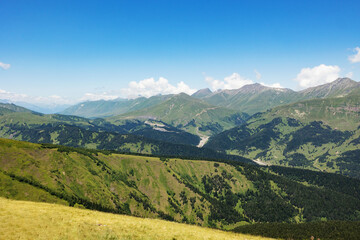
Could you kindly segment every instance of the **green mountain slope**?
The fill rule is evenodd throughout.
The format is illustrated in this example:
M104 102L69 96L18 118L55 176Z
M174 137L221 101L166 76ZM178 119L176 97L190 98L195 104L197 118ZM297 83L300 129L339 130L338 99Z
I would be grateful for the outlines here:
M2 103L0 103L0 115L5 114L13 112L26 112L30 113L30 112L34 113L34 112L25 108L18 106L14 104Z
M50 125L40 125L35 127L31 127L18 125L10 125L1 128L0 135L1 137L38 143L46 143L59 144L74 147L82 147L91 149L114 150L122 152L149 154L184 157L198 157L216 159L234 159L246 162L252 162L249 160L241 157L231 156L216 152L210 149L204 149L189 145L175 144L149 139L141 136L106 132L98 132L84 129L73 125L62 124Z
M208 88L203 88L205 89L201 89L196 92L195 93L191 95L191 97L198 98L200 99L210 95L212 94L212 91Z
M251 114L258 112L264 111L273 107L276 106L288 103L296 96L296 92L289 89L276 88L272 88L264 86L260 84L256 83L256 84L247 85L239 89L218 91L204 97L203 100L211 104L228 108L233 109Z
M258 112L262 112L278 106L305 100L332 97L340 97L348 95L352 90L360 88L360 84L348 78L339 78L333 82L310 88L297 92L290 89L267 87L257 83L244 86L240 89L226 90L220 90L212 93L209 89L201 89L192 95L192 97L203 100L212 105L233 109L241 112L245 112L251 115ZM175 95L161 95L148 98L140 97L136 99L119 99L107 101L103 100L85 102L74 105L61 112L61 114L71 115L75 115L89 118L114 116L139 110L155 106L166 101Z
M348 78L340 78L330 83L310 88L297 92L288 89L267 87L257 83L255 84L247 85L239 89L218 91L211 94L204 95L201 99L211 104L237 110L248 113L250 115L258 112L262 112L281 105L312 99L334 97L340 97L348 95L352 91L357 88L360 88L360 84Z
M249 234L257 236L262 235L260 236L272 237L278 239L285 239L302 240L307 239L336 240L358 240L360 235L360 227L359 229L360 222L356 221L324 221L320 222L313 222L297 224L291 223L262 223L250 225L242 226L236 228L231 230L238 233Z
M359 146L360 132L359 128L360 120L359 110L360 100L360 95L354 94L345 97L310 100L306 101L278 107L264 113L257 114L248 120L246 124L223 132L209 140L205 147L264 161L269 164L273 164L314 169L340 173L360 178Z
M103 100L83 102L70 107L61 112L61 114L70 115L74 115L89 118L93 118L106 117L113 116L150 107L160 103L171 97L173 95L163 95L165 96L158 95L160 96L155 96L148 98L142 97L134 99L124 99L108 100L110 101Z
M314 87L308 88L299 92L300 96L301 96L301 100L316 98L342 97L347 95L355 89L360 87L360 83L352 80L349 78L340 78L332 82Z
M311 182L312 186L291 180L284 176L273 174L269 170L232 161L226 163L209 161L172 159L147 156L136 156L56 146L41 145L4 139L0 139L0 178L1 182L0 196L17 199L54 202L104 211L129 214L144 217L159 218L220 228L231 227L244 222L299 222L321 220L359 220L360 201L358 196L360 181L336 175L328 175L334 183L339 177L350 188L357 189L356 193L349 191L321 185L322 176ZM28 186L23 194L24 186Z
M162 121L166 123L189 132L200 136L204 135L209 136L235 126L243 122L247 115L236 111L211 105L201 100L196 99L185 94L181 92L181 94L176 95L161 103L152 107L112 117L106 119L115 125L126 119L134 119L145 120L152 119Z
M157 240L161 239L196 240L210 239L225 240L271 240L268 238L219 230L155 219L143 218L114 214L105 213L83 209L73 208L56 204L40 203L24 201L17 201L0 198L0 212L3 222L0 233L0 239L14 240L23 239L56 239L60 238L64 240L84 239L89 240L109 239L114 240L122 240L126 239L131 240Z
M348 96L343 97L331 98L317 99L299 102L288 105L282 106L275 108L268 112L264 114L264 118L268 118L272 116L283 116L289 117L305 122L318 121L322 121L326 124L334 128L345 130L354 130L359 126L360 122L360 94L351 94Z
M120 134L131 134L144 137L155 140L169 142L177 144L198 145L200 140L198 136L189 133L166 124L162 122L150 121L145 122L136 120L125 120L120 124L114 125L103 119L87 119L82 117L56 114L41 114L13 105L7 104L3 104L3 107L0 107L0 127L3 127L0 131L0 136L10 138L15 134L17 139L21 140L20 135L21 135L20 128L22 132L26 129L38 129L40 132L42 128L50 129L52 127L54 128L60 124L75 126L87 130L98 132L108 132ZM28 138L23 138L29 140Z
M114 125L102 119L91 120L80 117L54 114L48 115L26 112L11 112L0 115L0 137L19 140L27 141L35 143L46 143L59 144L74 147L81 147L95 149L115 150L123 152L128 152L171 156L188 157L196 157L220 159L235 159L242 161L249 162L250 160L240 157L228 156L209 149L201 149L190 145L197 145L199 141L199 137L173 127L161 122L150 120L145 122L134 120L124 120L121 125Z

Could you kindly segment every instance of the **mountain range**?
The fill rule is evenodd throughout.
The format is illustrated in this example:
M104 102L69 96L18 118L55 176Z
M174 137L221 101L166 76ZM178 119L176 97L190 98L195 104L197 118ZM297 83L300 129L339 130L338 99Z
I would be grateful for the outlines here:
M156 218L215 228L246 232L250 231L262 235L268 225L259 224L259 228L252 223L288 223L291 228L298 228L298 223L312 224L316 222L337 220L333 226L349 226L346 221L360 221L360 90L358 82L345 78L327 84L297 92L287 89L271 88L256 84L245 86L236 90L224 90L213 92L205 88L190 96L185 93L127 100L85 102L71 107L64 112L75 115L39 113L10 103L0 103L0 197L12 199L54 203L95 210L151 218Z
M56 114L40 114L12 104L1 104L0 109L0 137L3 137L40 143L49 143L69 146L102 149L151 154L194 157L207 157L211 156L227 158L242 157L253 160L257 163L299 167L322 171L335 172L359 178L358 169L360 165L357 160L360 134L359 129L360 90L359 83L347 78L342 78L330 83L296 92L289 89L271 88L256 84L248 85L236 90L224 90L212 92L208 89L199 90L191 96L183 93L174 95L158 96L128 100L99 101L82 103L66 110L69 114L73 110L79 115L95 113L109 117L101 118L86 118L79 116ZM239 110L244 106L249 108L253 105L267 110L250 116L246 113L226 107L236 106Z
M333 82L310 88L297 92L286 88L278 88L268 87L257 83L244 86L238 89L226 90L218 90L214 92L207 88L198 90L191 97L202 100L212 105L224 107L249 114L250 115L258 112L265 111L276 106L283 105L309 99L320 98L345 96L353 90L360 87L359 83L348 78L339 78ZM104 117L114 116L154 106L167 100L175 95L159 95L148 98L141 97L136 99L120 99L107 101L103 100L95 101L90 101L77 104L61 112L61 114L72 115L76 115L89 118Z
M181 93L182 94L175 95L157 105L139 110L130 112L120 115L107 118L107 120L115 124L120 123L121 125L122 120L129 119L133 119L146 120L150 119L162 121L173 126L184 130L190 133L202 136L209 136L221 132L226 129L228 129L245 122L245 120L249 115L229 109L208 104L207 102L193 98L187 94Z
M317 98L338 97L344 96L348 94L353 90L360 87L360 84L348 78L340 78L332 82L318 86L309 88L298 92L285 88L276 88L264 86L258 83L246 85L239 89L227 90L222 90L214 92L209 92L208 89L203 89L193 94L194 97L199 98L211 104L217 105L240 111L245 112L251 115L258 112L262 112L277 106L283 105L300 101Z

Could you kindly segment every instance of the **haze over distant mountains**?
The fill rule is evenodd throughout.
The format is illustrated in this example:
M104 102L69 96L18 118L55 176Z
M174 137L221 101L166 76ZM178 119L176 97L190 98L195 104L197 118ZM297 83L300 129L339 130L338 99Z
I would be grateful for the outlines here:
M51 114L63 111L72 106L69 104L49 104L45 103L41 104L35 104L27 102L21 101L13 101L6 99L0 99L0 103L6 103L15 104L23 107L33 111L45 114Z
M330 83L296 92L289 89L267 87L259 84L247 85L239 89L212 92L208 89L202 89L190 96L186 94L160 95L147 98L140 98L128 100L97 101L80 103L62 112L70 115L52 114L41 114L13 104L1 104L0 109L0 137L44 143L51 143L89 148L108 149L131 152L188 156L214 156L218 154L224 157L228 154L239 157L245 157L268 164L301 167L340 173L351 176L360 177L357 169L360 165L357 161L360 135L359 127L360 117L360 84L348 78L340 78ZM353 159L349 162L344 162L344 159Z
M277 106L304 100L316 98L333 97L344 96L354 89L360 87L360 83L347 78L339 78L333 82L310 88L299 91L295 91L285 88L278 88L268 87L257 83L244 86L238 89L226 90L220 90L213 92L207 88L198 90L190 97L200 99L212 105L224 107L246 113L251 115L257 112L265 111L269 109ZM118 115L150 107L165 101L174 95L161 95L148 98L141 97L136 99L122 99L107 101L103 100L83 102L70 107L61 112L61 114L74 115L91 118L98 117L106 117Z
M346 95L351 89L359 87L359 83L354 81L349 78L340 78L333 82L318 86L305 89L297 92L287 88L282 88L270 87L257 83L246 85L238 89L228 89L212 91L208 88L201 89L190 96L201 99L212 105L220 106L244 112L250 115L260 111L264 111L275 106L308 99L325 97ZM147 98L145 97L139 97L135 99L128 99L120 98L112 100L98 100L81 102L73 105L69 104L57 104L48 102L38 103L32 103L24 101L17 101L6 99L0 99L1 103L12 103L40 113L49 114L58 113L92 118L97 117L106 117L118 115L152 106L166 100L174 94L168 95L158 95Z
M257 83L243 86L242 88L230 90L222 90L211 93L205 89L200 90L192 96L202 99L208 103L233 109L245 112L251 115L257 112L265 111L273 107L299 101L316 98L333 97L344 96L354 89L360 87L360 83L354 81L348 78L340 78L332 82L318 86L302 90L297 92L286 88L278 88L268 87Z

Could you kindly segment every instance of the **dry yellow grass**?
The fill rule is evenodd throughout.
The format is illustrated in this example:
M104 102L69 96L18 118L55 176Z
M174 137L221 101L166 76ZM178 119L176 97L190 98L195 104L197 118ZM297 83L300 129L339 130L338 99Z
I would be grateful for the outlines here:
M222 239L253 240L264 240L269 238L260 237L238 234L183 224L153 219L145 219L128 216L112 214L94 211L79 209L53 204L11 200L0 198L0 239L119 239L123 240L132 239L144 239L148 240L163 239L176 240L185 239L193 240L200 239L211 239L218 240Z

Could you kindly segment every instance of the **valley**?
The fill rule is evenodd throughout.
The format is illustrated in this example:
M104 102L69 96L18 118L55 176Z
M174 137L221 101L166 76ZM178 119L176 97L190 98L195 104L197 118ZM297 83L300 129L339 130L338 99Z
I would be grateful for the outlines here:
M360 31L356 31L359 20L360 1L266 1L151 1L81 0L71 1L0 1L0 240L228 240L360 240Z
M144 106L153 106L103 118L87 118L80 116L56 114L42 114L11 104L0 104L0 197L10 199L52 203L80 208L153 219L161 219L206 227L244 232L257 232L256 228L241 226L257 223L308 223L322 221L338 221L339 226L352 221L360 221L360 206L359 119L359 92L356 87L352 91L335 89L342 82L338 80L329 87L321 86L318 94L314 89L306 91L307 95L322 96L313 99L280 105L252 115L213 105L185 94L158 97L149 104L143 99L139 99ZM194 95L204 98L211 93ZM269 229L267 236L274 236Z

